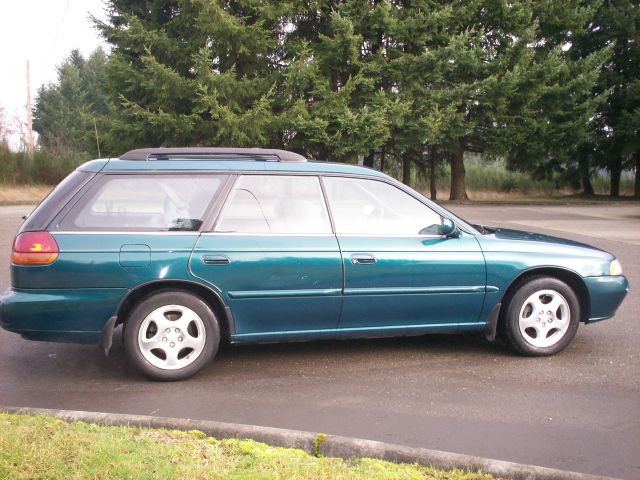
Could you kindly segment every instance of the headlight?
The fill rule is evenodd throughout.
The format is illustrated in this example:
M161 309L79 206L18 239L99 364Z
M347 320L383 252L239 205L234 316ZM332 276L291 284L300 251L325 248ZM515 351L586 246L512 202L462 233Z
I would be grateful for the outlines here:
M620 262L616 259L611 262L609 274L613 276L622 274L622 268Z

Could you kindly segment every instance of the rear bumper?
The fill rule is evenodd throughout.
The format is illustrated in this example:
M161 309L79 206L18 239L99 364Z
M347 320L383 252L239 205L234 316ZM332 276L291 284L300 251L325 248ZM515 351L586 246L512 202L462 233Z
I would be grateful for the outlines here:
M97 343L106 324L115 313L121 301L129 291L126 289L110 288L106 289L66 289L62 290L50 289L9 289L0 298L0 327L19 334L25 338L33 340L78 343Z
M628 293L629 285L625 276L609 276L587 277L583 279L589 292L590 304L590 314L587 323L590 323L610 318L615 315L616 311Z

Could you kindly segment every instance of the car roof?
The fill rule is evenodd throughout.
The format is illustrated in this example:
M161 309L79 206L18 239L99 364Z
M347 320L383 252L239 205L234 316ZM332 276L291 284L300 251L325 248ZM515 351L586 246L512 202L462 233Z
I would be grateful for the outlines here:
M282 150L264 149L188 148L178 148L174 149L141 149L128 152L119 158L107 158L92 160L79 167L81 171L98 172L114 172L189 171L272 172L327 173L389 178L386 174L373 169L342 163L335 163L316 161L309 161L299 154Z

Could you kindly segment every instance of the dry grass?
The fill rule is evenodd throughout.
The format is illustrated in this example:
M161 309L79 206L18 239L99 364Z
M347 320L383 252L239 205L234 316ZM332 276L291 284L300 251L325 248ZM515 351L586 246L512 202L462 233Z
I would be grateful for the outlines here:
M38 203L52 190L53 186L47 185L22 185L0 184L0 203Z
M554 192L553 196L541 194L526 194L516 191L509 192L482 190L476 190L467 188L467 194L470 201L487 202L511 202L534 201L556 201L565 199L575 192L568 189ZM449 189L443 188L438 188L437 193L437 202L446 201L449 199ZM429 190L419 189L419 191L428 198L430 198Z
M579 204L586 203L590 204L597 203L603 203L633 201L638 201L630 195L615 197L611 197L605 194L598 194L591 196L587 196L569 189L555 190L553 194L535 193L524 194L518 191L508 192L481 190L467 189L468 202L507 203L512 203L516 204L521 203L548 203L552 204L565 203ZM437 193L437 202L445 204L449 201L449 190L445 188L438 188ZM420 187L418 191L426 197L430 198L429 190Z
M582 197L576 197L573 191L568 189L555 191L553 195L535 194L526 194L516 191L508 192L467 189L467 193L470 201L487 202L507 202L548 201L552 202L570 200L578 201ZM16 204L20 203L29 204L37 204L55 187L48 185L22 185L4 184L0 183L0 204ZM437 201L442 202L446 202L449 197L449 190L446 188L438 188L437 195ZM612 199L603 195L599 197L590 197L581 199L587 201L609 201ZM423 187L418 186L418 190L429 199L430 196L429 191Z

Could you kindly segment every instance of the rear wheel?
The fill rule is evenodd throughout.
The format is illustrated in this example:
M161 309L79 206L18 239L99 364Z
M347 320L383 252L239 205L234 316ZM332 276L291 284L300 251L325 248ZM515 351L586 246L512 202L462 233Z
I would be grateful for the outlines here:
M562 350L571 342L579 326L580 312L579 302L573 290L565 283L556 278L543 276L531 278L520 286L508 302L505 316L503 337L509 345L521 354L532 356L552 355Z
M124 332L124 344L130 362L143 374L153 379L167 381L184 379L193 375L206 366L217 353L220 337L220 329L214 313L202 299L190 293L182 291L164 291L145 298L131 311Z

